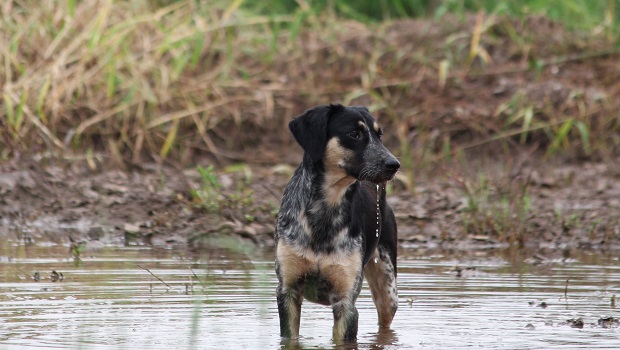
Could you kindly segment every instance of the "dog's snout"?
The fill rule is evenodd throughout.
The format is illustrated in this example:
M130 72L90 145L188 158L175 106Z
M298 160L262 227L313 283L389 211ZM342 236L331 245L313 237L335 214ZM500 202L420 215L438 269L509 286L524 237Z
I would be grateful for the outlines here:
M386 160L384 167L385 165L386 170L394 172L398 170L400 167L400 163L397 159L393 158Z

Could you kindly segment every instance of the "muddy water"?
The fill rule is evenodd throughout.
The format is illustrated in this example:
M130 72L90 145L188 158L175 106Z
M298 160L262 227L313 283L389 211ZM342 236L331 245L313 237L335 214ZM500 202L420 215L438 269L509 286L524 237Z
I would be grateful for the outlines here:
M82 253L81 261L74 261L66 247L25 246L6 243L0 247L0 349L165 349L274 349L282 346L278 334L278 318L274 299L275 279L271 254L236 245L231 248L206 249L199 253L141 248L110 248ZM616 254L585 254L557 259L526 253L489 252L465 254L402 249L399 264L400 306L391 331L377 332L375 310L366 285L357 303L360 315L359 349L438 349L481 348L485 349L620 348L620 326L605 328L597 323L601 317L620 317L620 310L611 306L611 298L614 293L620 298L620 265ZM334 348L331 339L331 312L329 308L308 303L303 306L299 348ZM584 328L573 328L566 320L582 318ZM51 282L53 269L64 276L63 281ZM36 271L41 279L37 282L33 278ZM462 270L459 277L455 265Z

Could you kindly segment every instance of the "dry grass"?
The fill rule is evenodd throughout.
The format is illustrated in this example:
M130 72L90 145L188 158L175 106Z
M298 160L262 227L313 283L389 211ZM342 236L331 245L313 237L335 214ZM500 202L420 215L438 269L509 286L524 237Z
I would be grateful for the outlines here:
M250 37L251 28L277 21L264 18L238 19L235 2L228 7L210 8L199 7L195 1L180 1L166 7L149 6L147 2L115 2L103 0L90 2L39 1L7 2L2 10L3 33L1 39L3 96L5 108L0 112L0 121L10 140L4 144L4 156L20 147L30 147L39 144L39 149L57 154L69 151L81 152L86 149L107 150L109 155L130 156L135 161L145 154L164 159L173 149L179 150L197 141L216 151L208 132L215 129L224 118L239 126L247 118L263 118L251 113L240 113L243 106L256 100L256 94L240 75L245 69L237 63L249 55L252 48L270 39L258 31Z
M248 14L238 7L242 1L216 2L211 6L199 6L197 1L181 0L163 8L152 2L110 1L5 1L0 9L0 76L3 104L0 114L0 159L26 152L54 157L85 156L92 167L100 159L120 165L148 158L160 161L171 158L188 164L197 153L210 155L225 164L229 159L275 163L288 153L291 137L284 131L286 120L317 103L338 102L367 105L390 130L387 141L397 149L407 168L430 168L463 152L478 151L490 145L507 156L515 149L538 149L549 158L559 153L582 157L616 156L620 147L618 100L620 72L616 65L618 51L611 46L609 32L574 33L540 16L514 20L480 13L459 19L446 15L440 21L414 20L367 24L318 13L304 7L287 17L266 17ZM261 156L244 151L263 149Z

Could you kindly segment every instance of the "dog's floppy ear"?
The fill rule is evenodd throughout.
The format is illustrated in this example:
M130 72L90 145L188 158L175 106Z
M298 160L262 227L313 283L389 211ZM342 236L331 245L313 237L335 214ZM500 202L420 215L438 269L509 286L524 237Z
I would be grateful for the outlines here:
M301 146L306 154L314 162L319 161L323 156L327 142L327 126L333 107L333 106L322 105L313 108L306 111L301 115L293 119L289 124L289 128L296 140Z

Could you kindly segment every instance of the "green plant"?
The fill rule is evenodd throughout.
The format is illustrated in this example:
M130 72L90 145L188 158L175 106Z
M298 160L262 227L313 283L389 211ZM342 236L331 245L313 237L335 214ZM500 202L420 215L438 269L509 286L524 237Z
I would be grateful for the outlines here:
M525 238L527 230L527 221L531 208L531 203L527 183L516 181L501 182L497 181L493 182L480 173L476 182L465 180L458 181L466 197L467 204L463 212L463 220L466 232L477 235L483 235L495 238L502 242L513 244L521 244Z
M228 193L224 189L218 178L218 174L213 166L204 167L198 166L197 169L201 176L202 182L199 188L191 190L192 202L195 207L204 209L210 212L219 212L223 209L230 209L244 212L239 216L248 222L253 221L252 208L254 205L254 192L248 187L251 173L245 173L245 180L239 183L238 187ZM235 171L241 169L249 171L247 167L228 167L227 171Z
M618 7L620 1L614 0L591 1L587 0L510 0L506 1L484 0L444 0L435 8L435 16L441 16L448 13L454 13L463 16L468 12L482 9L490 13L517 16L525 16L533 14L543 15L556 20L564 22L574 28L590 29L599 26L611 32L618 26Z
M202 180L202 186L197 189L193 189L191 192L193 199L193 203L197 206L205 209L208 211L216 211L220 209L223 197L220 191L222 186L219 183L215 169L212 165L205 168L199 165L197 169L201 176Z

